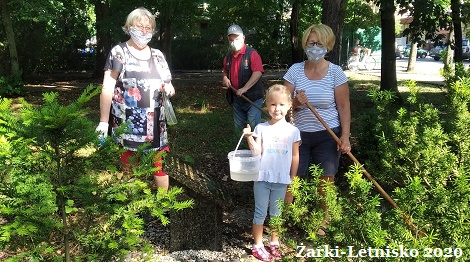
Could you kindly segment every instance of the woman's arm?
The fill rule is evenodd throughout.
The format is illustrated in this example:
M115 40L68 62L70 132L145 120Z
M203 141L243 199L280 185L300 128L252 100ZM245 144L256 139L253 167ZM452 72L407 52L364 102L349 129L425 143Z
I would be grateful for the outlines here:
M299 162L299 149L300 141L293 143L292 148L292 161L290 171L290 178L292 182L293 178L297 175L297 173Z
M111 104L113 94L117 79L119 75L119 72L117 71L110 70L106 70L104 74L102 92L101 90L100 99L100 122L108 123Z
M349 91L348 83L347 82L335 88L334 92L335 100L339 116L342 133L340 138L341 142L341 146L338 145L338 150L340 150L344 153L350 152L350 143L349 138L350 134L351 114L350 108Z

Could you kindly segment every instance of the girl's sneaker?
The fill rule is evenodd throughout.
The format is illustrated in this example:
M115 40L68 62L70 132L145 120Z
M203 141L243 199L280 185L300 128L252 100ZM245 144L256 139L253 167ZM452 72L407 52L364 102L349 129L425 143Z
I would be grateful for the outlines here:
M256 258L264 262L267 262L271 261L272 257L270 253L266 250L264 246L263 246L259 248L255 248L253 245L252 250L252 255Z
M271 254L275 261L276 260L280 260L282 257L282 256L278 249L280 247L277 245L270 245L270 248Z

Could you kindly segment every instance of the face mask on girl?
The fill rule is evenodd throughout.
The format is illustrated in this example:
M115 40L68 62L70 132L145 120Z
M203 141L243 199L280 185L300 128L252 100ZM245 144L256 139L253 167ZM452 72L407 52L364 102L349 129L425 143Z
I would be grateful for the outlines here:
M316 45L309 47L306 48L305 52L307 56L308 60L313 61L311 62L317 63L323 58L327 52L327 48L325 47L319 47Z
M236 40L232 41L230 45L232 50L237 51L241 50L241 49L243 46L243 42L240 40Z
M143 48L146 46L147 46L148 42L152 39L153 35L152 33L145 33L142 31L133 27L131 27L129 31L130 36L133 41L138 47Z

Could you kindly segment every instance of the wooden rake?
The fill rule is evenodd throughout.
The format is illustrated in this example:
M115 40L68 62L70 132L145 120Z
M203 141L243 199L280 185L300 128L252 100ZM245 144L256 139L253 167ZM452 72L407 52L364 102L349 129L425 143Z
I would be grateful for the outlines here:
M365 176L370 180L380 193L393 207L401 212L407 226L416 234L414 235L423 236L423 232L418 230L409 220L409 218L407 214L401 211L399 207L396 203L375 180L368 172L359 161L355 158L353 154L349 151L347 154L353 162L360 166ZM307 101L306 105L321 123L338 144L341 145L341 141L338 137L329 127L324 121L321 117L311 105Z
M354 155L349 151L347 154L353 162L360 166L363 173L373 184L379 192L393 207L401 212L407 226L413 231L416 236L422 237L424 232L420 230L410 222L409 217L406 213L402 212L398 205L396 203L385 191L380 185L369 173L360 162L356 159ZM326 123L311 105L307 101L306 105L321 123L329 133L335 140L340 146L341 140L337 136ZM269 116L267 112L258 106L245 96L241 95L242 98L257 108L262 112ZM237 91L234 87L230 85L230 88L235 92Z

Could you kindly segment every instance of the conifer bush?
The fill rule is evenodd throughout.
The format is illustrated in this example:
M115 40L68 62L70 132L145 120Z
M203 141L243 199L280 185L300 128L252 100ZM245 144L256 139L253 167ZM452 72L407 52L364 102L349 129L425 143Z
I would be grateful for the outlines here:
M148 250L148 245L141 238L144 223L143 214L150 214L160 219L163 224L170 223L164 210L179 210L193 206L191 200L181 202L176 199L182 192L182 188L172 187L166 194L161 190L155 191L150 185L152 178L146 175L154 172L152 160L156 153L137 153L140 160L130 173L121 173L118 161L120 150L112 141L113 137L108 137L101 145L93 123L86 116L87 112L86 103L101 91L90 84L77 100L68 105L59 105L57 93L44 93L44 106L36 108L23 101L23 107L18 111L11 110L11 99L0 99L0 220L0 249L16 253L9 261L110 261L138 248ZM124 126L119 132L125 132Z
M470 72L458 64L454 72L447 72L446 101L445 107L437 108L434 104L424 103L420 96L420 91L412 81L406 83L410 91L405 103L399 106L395 101L397 96L391 92L374 89L369 92L369 97L376 106L361 117L362 127L358 133L358 143L357 148L367 170L395 202L399 208L394 208L364 176L362 169L354 163L344 175L347 181L346 189L326 185L328 193L324 196L317 194L318 178L322 173L318 168L311 168L311 179L295 179L290 188L295 199L293 205L284 206L283 223L295 226L305 232L304 243L288 241L295 250L290 257L290 261L297 261L300 254L308 261L468 261L470 257L470 184L469 155L470 141L468 137L470 125L469 103L470 95ZM324 217L320 204L321 199L326 202L330 219L327 236L321 237L315 235ZM365 252L363 257L358 253L362 248ZM326 246L331 253L323 252Z

